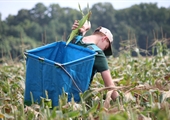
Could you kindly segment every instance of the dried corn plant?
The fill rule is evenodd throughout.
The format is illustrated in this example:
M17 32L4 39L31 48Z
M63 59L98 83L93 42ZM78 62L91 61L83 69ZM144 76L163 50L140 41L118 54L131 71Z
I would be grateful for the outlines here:
M65 94L61 95L59 101L59 106L51 108L45 105L33 104L30 106L25 106L23 102L24 95L25 71L25 63L3 64L0 65L0 119L3 120L68 120L66 119L75 120L81 120L85 119L92 120L100 120L102 119L109 120L111 119L116 120L169 120L170 118L170 76L170 54L169 50L166 46L166 42L161 42L163 41L159 40L153 44L154 48L157 52L156 56L151 56L143 57L139 55L138 57L133 57L129 54L130 48L138 48L135 44L129 45L128 49L122 49L120 56L116 58L112 57L108 58L109 62L109 66L113 80L117 87L104 87L103 81L101 75L97 73L89 89L80 95L81 99L79 103L75 102L73 98L69 103L67 100L67 95ZM113 102L110 97L112 90L118 90L120 96ZM140 55L140 49L136 50Z

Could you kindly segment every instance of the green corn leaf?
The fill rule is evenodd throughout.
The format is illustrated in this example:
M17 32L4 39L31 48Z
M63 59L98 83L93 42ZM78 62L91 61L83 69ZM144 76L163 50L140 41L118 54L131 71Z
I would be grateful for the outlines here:
M75 118L80 116L81 115L79 110L75 110L77 111L71 111L64 114L64 117L67 118Z
M67 41L66 45L68 45L71 41L71 39L72 41L74 37L78 35L79 31L79 29L83 26L86 21L89 21L90 17L92 13L90 10L89 10L87 14L85 16L81 9L80 5L79 4L79 8L82 15L83 16L81 20L79 20L79 25L74 31L73 29L68 40Z
M84 15L84 14L81 8L80 4L78 4L79 9L82 15L83 17Z
M83 114L84 117L88 117L90 113L91 114L92 114L98 110L97 107L98 109L99 104L97 103L95 104L87 111Z

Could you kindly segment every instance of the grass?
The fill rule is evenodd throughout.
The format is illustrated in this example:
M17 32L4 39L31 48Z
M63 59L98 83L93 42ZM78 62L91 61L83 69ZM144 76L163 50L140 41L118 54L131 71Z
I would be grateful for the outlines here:
M72 101L68 103L67 98L64 94L60 97L60 105L52 109L47 106L43 105L33 104L30 106L24 106L23 101L24 95L25 69L25 62L22 62L10 64L0 64L0 119L3 120L69 120L80 120L84 119L91 120L153 120L166 120L170 119L170 90L169 92L170 84L170 53L169 51L162 42L158 41L155 45L153 52L155 49L157 53L155 56L150 56L142 57L139 52L140 50L137 48L133 49L137 54L137 57L132 57L130 52L132 49L128 50L122 50L120 56L116 58L108 58L109 64L110 69L113 80L117 86L116 88L111 88L119 91L120 97L115 101L111 101L109 97L110 93L107 88L104 87L102 79L99 73L96 75L91 85L89 90L82 94L80 103L76 103L72 98Z

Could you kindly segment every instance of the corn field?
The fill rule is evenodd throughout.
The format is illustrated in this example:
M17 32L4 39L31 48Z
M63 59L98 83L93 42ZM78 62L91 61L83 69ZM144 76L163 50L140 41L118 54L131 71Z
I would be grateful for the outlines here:
M113 88L108 88L104 87L104 84L100 74L96 74L96 75L91 85L89 90L82 94L80 94L82 100L78 103L74 102L73 98L71 102L67 102L67 96L64 94L60 96L59 102L59 106L50 109L47 105L32 104L31 106L25 106L23 101L24 97L25 77L25 62L24 60L18 63L8 64L10 63L5 63L0 65L0 120L170 120L170 55L169 49L166 47L166 43L162 41L155 41L152 51L158 53L154 56L146 56L144 57L140 55L141 50L137 47L131 46L123 46L119 57L112 57L108 58L109 65L113 81L117 86ZM118 90L120 96L114 102L110 98L110 89L114 90ZM131 52L132 50L136 52L137 56L132 58Z

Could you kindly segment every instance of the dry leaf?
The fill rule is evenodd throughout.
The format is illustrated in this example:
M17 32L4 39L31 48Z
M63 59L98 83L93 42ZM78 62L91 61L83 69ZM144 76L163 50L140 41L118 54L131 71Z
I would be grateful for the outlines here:
M122 78L113 79L113 82L118 82L124 79L124 77L120 77Z
M162 101L163 101L168 98L170 97L170 90L168 91L163 91L162 94L163 94L161 102Z
M135 101L135 99L130 92L128 93L126 93L125 96L126 100L129 101Z
M138 120L153 120L149 117L147 117L141 114L138 116Z
M113 90L112 91L108 91L106 95L106 100L104 102L104 107L108 109L110 106L111 97Z

